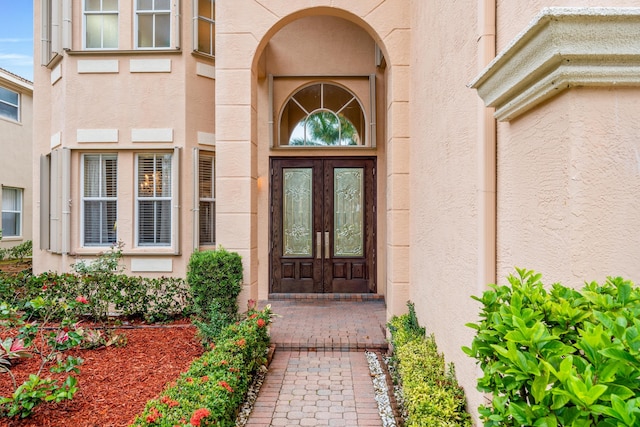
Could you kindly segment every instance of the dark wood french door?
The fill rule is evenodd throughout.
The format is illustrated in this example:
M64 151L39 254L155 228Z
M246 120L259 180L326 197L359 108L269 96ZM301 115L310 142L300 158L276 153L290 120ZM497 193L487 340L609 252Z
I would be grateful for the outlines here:
M346 158L271 158L271 204L270 293L376 293L375 254L375 158Z

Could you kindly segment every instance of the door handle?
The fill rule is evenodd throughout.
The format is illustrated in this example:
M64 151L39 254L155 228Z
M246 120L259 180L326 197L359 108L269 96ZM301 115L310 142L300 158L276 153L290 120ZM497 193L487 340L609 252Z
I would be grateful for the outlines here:
M328 259L330 258L330 251L329 236L329 232L327 231L325 231L325 239L324 243L325 249L325 258Z
M321 258L322 242L322 234L321 232L317 232L316 235L316 258L319 259Z

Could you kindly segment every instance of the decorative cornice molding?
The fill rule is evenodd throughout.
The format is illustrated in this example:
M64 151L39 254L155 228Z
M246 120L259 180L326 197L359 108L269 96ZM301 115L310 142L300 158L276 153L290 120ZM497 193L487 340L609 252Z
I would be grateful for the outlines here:
M486 105L496 109L494 116L500 121L509 121L568 88L580 86L602 87L621 86L640 86L640 8L554 8L544 8L526 29L515 38L468 86L476 89Z

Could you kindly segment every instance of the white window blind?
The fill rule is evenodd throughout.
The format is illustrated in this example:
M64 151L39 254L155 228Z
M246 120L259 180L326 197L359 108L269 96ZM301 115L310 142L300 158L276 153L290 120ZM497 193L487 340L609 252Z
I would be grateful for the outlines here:
M215 159L214 155L201 153L199 157L198 173L199 177L199 239L200 245L215 245L216 238L215 229Z
M19 237L22 233L22 221L23 199L23 189L4 187L2 189L2 221L1 228L3 237Z
M139 48L169 48L171 41L171 4L170 0L136 0L136 18L137 28L136 37L137 41L136 46Z
M106 246L114 244L117 240L117 156L113 154L85 154L83 158L82 218L83 242L84 246Z
M118 0L85 0L84 5L85 45L87 49L118 49Z
M137 240L139 246L171 246L172 226L172 154L138 154L137 159Z

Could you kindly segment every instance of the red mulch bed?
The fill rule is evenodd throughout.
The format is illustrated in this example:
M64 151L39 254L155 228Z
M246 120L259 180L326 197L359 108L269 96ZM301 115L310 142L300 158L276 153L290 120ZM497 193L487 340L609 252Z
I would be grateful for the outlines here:
M195 335L197 329L184 321L158 327L147 327L117 330L127 336L126 347L111 347L93 350L83 350L75 349L66 353L83 358L84 362L80 367L78 378L79 389L73 400L55 404L45 403L35 409L31 417L24 419L0 419L0 427L61 427L65 426L84 427L114 427L127 426L143 409L148 400L158 396L167 383L177 378L181 372L186 371L192 361L204 352ZM20 360L12 370L19 385L27 378L29 373L35 372L41 361L37 358ZM7 396L13 391L9 374L0 374L0 395ZM0 330L0 337L5 338L7 330ZM47 369L42 376L49 374Z

